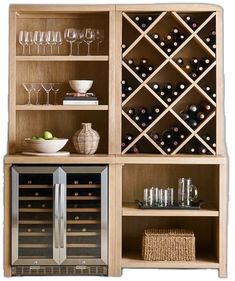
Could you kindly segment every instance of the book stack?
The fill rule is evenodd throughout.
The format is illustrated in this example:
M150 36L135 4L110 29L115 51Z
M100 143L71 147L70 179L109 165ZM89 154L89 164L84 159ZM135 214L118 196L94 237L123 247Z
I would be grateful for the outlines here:
M95 94L91 93L82 94L78 93L67 93L64 98L63 101L63 105L98 105L99 103L99 102Z

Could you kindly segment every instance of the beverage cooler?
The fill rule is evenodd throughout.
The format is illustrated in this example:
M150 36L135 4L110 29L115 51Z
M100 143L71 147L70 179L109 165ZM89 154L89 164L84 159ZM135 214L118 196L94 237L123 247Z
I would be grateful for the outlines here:
M108 166L12 166L12 267L13 275L86 275L107 275L107 230L108 216L107 212L108 200L107 188Z

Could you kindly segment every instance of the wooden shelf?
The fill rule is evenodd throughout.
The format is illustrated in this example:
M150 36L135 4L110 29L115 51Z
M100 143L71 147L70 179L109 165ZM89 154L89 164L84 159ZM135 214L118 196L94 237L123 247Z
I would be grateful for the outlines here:
M33 249L44 248L42 249L48 248L52 248L52 244L19 244L19 248L26 248Z
M48 237L53 236L53 233L37 232L19 232L19 236L22 237Z
M19 208L19 212L32 213L49 213L53 211L53 209L49 208Z
M125 216L144 216L142 217L149 216L154 216L165 217L169 216L174 217L182 216L182 217L186 216L193 217L218 217L219 215L219 211L218 211L214 208L204 208L197 210L181 210L171 209L173 210L167 209L155 210L151 209L147 209L143 210L144 209L140 209L133 203L124 203L123 206L122 211L122 215Z
M44 105L16 105L16 110L19 111L67 111L71 110L74 111L78 110L78 111L82 110L106 111L109 109L108 105L79 105L48 105L50 106Z
M93 232L91 231L87 232L67 232L67 236L70 237L76 236L75 237L83 236L87 237L85 236L100 236L101 234L100 232L96 231Z
M39 201L44 200L42 201L46 200L50 200L49 201L53 200L53 198L49 196L20 196L19 199L21 201Z
M72 224L99 224L102 222L99 220L67 220L67 225Z
M52 189L53 187L52 185L48 185L36 184L22 184L18 186L20 187L18 188L23 189Z
M67 212L69 213L78 212L82 213L83 212L101 212L101 209L99 208L67 208Z
M41 225L48 224L46 225L50 224L53 224L53 221L51 220L19 220L19 224L25 225L23 224L32 225Z
M92 200L90 201L95 200L99 200L102 198L99 196L67 196L67 200Z
M94 244L88 243L90 244L67 244L67 248L99 248L101 247L100 244Z
M190 268L219 268L219 262L213 257L209 256L201 257L197 257L195 261L144 261L139 254L129 254L128 255L124 255L121 262L122 263L122 267L129 268Z
M86 188L99 188L102 186L99 184L67 184L67 188L83 189Z
M74 56L16 56L16 61L108 61L110 57L106 56L97 56L93 55L89 56L78 56L72 55Z

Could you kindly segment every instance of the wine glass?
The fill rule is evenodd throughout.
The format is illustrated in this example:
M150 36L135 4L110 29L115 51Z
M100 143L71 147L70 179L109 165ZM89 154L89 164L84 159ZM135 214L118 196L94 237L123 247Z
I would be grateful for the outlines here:
M48 45L50 45L51 56L53 53L53 45L57 44L56 43L55 31L47 31L47 35L46 39L47 38L46 40Z
M100 29L96 29L95 34L95 39L97 43L97 54L99 54L99 52L100 48L99 48L101 43L104 41L104 30Z
M28 95L28 102L25 104L29 105L32 105L31 100L31 93L32 93L34 89L32 83L24 83L22 84L25 90L27 91Z
M77 32L77 55L81 54L80 53L80 49L79 51L80 48L80 44L84 41L84 30L78 29Z
M45 55L46 51L47 39L47 35L46 31L43 31L39 34L41 34L40 39L40 45L44 46L43 47L43 55Z
M25 31L21 30L19 33L19 40L20 46L21 44L23 48L22 53L22 55L25 55L25 46L27 45L26 40L27 42L26 36L27 38L27 31Z
M39 105L39 100L38 99L40 90L42 89L42 84L40 83L33 83L32 86L33 84L33 89L36 94L36 100L35 104L38 105Z
M60 50L59 49L61 44L62 46L62 36L60 31L56 31L55 34L55 41L58 49L57 50L58 56L60 52Z
M33 36L33 32L29 31L28 33L27 31L26 38L26 44L28 47L28 54L31 55L31 45L35 44L34 43Z
M41 84L46 93L47 96L46 105L50 105L49 100L49 96L50 92L52 89L52 83L43 83Z
M52 83L52 90L54 93L54 105L57 105L57 94L61 88L62 84L63 83Z
M41 35L41 31L34 31L33 40L35 45L37 45L37 52L38 56L40 54L40 50L41 40L40 41Z
M84 34L84 40L87 44L88 46L88 50L87 55L90 55L90 45L95 39L95 30L91 28L86 28Z
M65 29L64 33L64 37L67 42L70 43L70 54L68 55L72 55L73 53L72 49L72 45L77 39L77 30L74 28L68 28L66 29Z

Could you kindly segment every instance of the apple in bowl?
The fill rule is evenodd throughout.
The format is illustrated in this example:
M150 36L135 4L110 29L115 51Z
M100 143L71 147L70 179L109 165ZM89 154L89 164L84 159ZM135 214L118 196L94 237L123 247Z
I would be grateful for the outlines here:
M33 136L30 138L25 138L25 141L27 144L33 151L43 153L53 153L57 152L63 148L66 144L68 141L68 139L62 138L58 138L54 136L53 135L52 133L48 131L44 131L42 136Z

